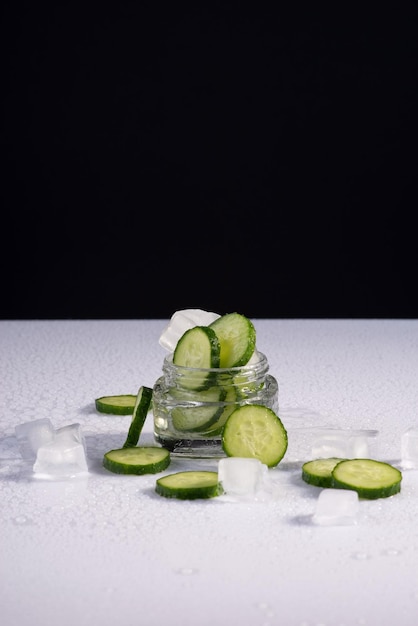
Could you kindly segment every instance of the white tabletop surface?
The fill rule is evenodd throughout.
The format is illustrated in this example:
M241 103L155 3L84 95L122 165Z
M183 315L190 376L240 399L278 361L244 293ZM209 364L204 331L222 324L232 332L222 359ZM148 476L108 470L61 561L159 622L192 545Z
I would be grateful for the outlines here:
M93 403L98 396L137 392L140 385L152 386L160 374L164 351L157 342L166 320L74 321L0 321L0 623L4 626L161 626L165 624L188 626L225 625L282 626L416 626L418 622L418 470L403 470L402 493L375 501L362 500L356 525L321 527L311 522L320 489L303 483L299 468L284 460L268 474L276 488L271 498L234 502L221 499L186 501L165 499L154 492L156 474L140 477L115 475L102 468L103 453L123 444L131 418L98 414ZM270 371L279 381L279 412L284 423L306 416L338 427L379 430L379 456L399 467L401 463L400 436L409 426L418 426L418 320L272 320L256 319L257 347L269 357ZM20 457L14 434L14 425L46 416L58 427L79 421L86 436L89 470L85 478L62 481L37 480ZM211 468L216 461L198 462L174 459L165 474L196 466ZM140 440L152 444L152 418L149 414Z

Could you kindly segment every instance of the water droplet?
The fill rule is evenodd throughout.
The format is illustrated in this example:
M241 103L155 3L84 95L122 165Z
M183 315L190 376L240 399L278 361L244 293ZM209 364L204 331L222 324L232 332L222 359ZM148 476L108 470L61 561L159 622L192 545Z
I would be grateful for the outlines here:
M189 568L185 567L183 568L179 568L177 571L178 574L183 575L187 575L185 576L192 575L198 573L198 569L194 568Z
M32 520L24 515L20 515L14 518L14 522L19 525L23 525L32 523Z
M357 552L352 554L352 558L356 559L357 560L368 560L370 557L370 555L364 552Z
M384 556L385 555L392 556L400 555L401 553L401 551L397 549L393 548L389 548L383 551Z

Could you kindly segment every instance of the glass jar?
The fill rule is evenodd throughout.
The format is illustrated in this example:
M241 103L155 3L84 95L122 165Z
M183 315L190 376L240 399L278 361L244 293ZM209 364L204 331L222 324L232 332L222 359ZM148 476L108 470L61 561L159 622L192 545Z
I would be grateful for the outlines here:
M171 354L164 358L163 374L156 382L153 389L154 437L156 442L166 448L174 455L207 458L225 456L222 449L221 435L224 424L234 409L245 404L262 404L278 412L278 383L272 375L268 374L269 366L266 356L258 352L259 359L255 362L242 367L228 368L197 369L173 365Z

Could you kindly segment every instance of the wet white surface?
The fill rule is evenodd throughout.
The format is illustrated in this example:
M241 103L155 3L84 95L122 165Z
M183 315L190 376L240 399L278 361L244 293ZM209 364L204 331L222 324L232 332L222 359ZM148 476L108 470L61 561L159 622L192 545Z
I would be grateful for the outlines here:
M105 451L123 445L131 418L97 414L93 399L105 395L136 392L140 385L152 386L160 373L165 351L157 341L168 320L131 321L0 321L0 606L2 626L92 626L214 625L357 626L417 626L418 614L418 469L404 469L401 494L376 501L360 501L355 525L322 526L311 523L320 490L301 481L300 463L284 459L277 468L269 471L269 489L259 499L235 501L231 498L189 502L164 499L154 493L156 475L138 477L113 475L100 465ZM271 371L279 383L280 414L285 427L294 428L315 425L359 429L378 429L379 458L401 467L401 435L409 428L418 426L418 320L255 320L258 348L268 356ZM89 469L87 476L68 480L35 480L30 461L21 458L14 434L15 424L49 416L55 428L79 422L86 438ZM165 473L198 467L213 469L217 462L174 459ZM152 423L149 415L140 442L152 444Z

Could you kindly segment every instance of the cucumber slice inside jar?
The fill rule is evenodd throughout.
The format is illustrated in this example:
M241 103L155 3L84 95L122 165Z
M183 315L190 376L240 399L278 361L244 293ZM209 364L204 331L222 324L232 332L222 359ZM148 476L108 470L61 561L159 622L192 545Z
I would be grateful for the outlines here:
M317 459L306 462L302 465L302 478L306 483L323 488L328 488L333 486L333 478L332 473L336 465L344 459L331 457L333 458L327 458Z
M228 418L231 414L237 408L238 404L238 398L235 389L232 387L228 388L225 396L223 400L223 404L221 410L218 415L216 420L212 421L208 428L207 427L206 433L212 437L220 435Z
M176 498L184 500L191 499L207 499L220 495L220 489L218 481L218 473L211 471L196 471L190 470L167 475L157 480L155 490L160 495L169 498Z
M186 369L181 377L181 385L185 388L198 390L203 389L210 385L211 373L197 370L206 370L219 367L220 359L220 345L219 340L214 330L209 327L203 326L196 326L186 331L179 340L173 354L173 365L191 369L198 371L187 371Z
M335 466L332 473L334 487L353 490L357 492L360 498L369 499L375 499L389 497L400 492L401 488L402 474L398 469L387 463L370 459L351 459L342 461Z
M256 343L256 331L253 322L243 315L238 313L229 313L220 317L210 324L210 328L214 330L220 342L220 362L219 366L222 368L239 367L247 364L254 352Z
M288 437L287 432L278 415L271 409L263 405L255 404L248 404L236 408L227 419L222 432L222 446L225 453L229 456L252 458L256 458L269 467L275 467L281 461L285 454L288 446Z
M229 416L237 407L237 395L234 387L224 387L221 385L210 388L206 390L195 392L183 390L181 391L172 389L171 393L175 398L177 395L180 405L171 410L172 423L176 430L183 433L195 433L204 434L212 437L220 434L226 421Z
M224 406L221 404L225 397L226 393L224 389L220 386L215 386L202 391L191 392L186 390L182 393L177 390L172 392L174 396L178 396L180 405L172 409L171 414L173 425L176 430L182 432L195 432L204 431L210 428L211 424L215 423L224 410Z

